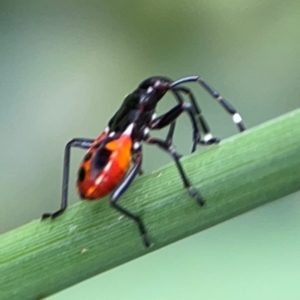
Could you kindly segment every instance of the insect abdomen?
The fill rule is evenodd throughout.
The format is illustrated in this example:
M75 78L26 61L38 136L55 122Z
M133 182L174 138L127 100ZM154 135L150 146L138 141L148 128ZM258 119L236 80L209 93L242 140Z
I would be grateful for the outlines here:
M87 153L85 157L89 158L88 160L84 159L79 170L78 175L77 186L78 192L84 200L85 199L94 200L105 196L115 188L125 175L129 168L131 160L131 152L132 144L131 137L126 134L122 134L118 139L111 141L104 145L102 149L98 150L92 147Z

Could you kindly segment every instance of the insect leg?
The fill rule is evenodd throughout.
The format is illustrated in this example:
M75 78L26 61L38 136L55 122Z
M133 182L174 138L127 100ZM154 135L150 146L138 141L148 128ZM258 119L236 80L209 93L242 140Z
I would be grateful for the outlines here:
M195 112L195 116L201 127L204 133L204 139L199 141L199 143L205 145L209 145L220 142L220 139L213 137L210 131L209 125L202 114L202 110L198 104L194 95L190 89L182 86L178 86L173 89L174 93L176 89L176 93L179 91L183 93L189 97L190 101Z
M137 175L138 174L141 167L142 161L142 155L141 148L137 150L135 154L136 156L134 165L127 175L120 184L111 195L110 200L111 206L124 215L131 219L136 223L138 227L145 247L149 247L150 245L149 238L148 240L146 229L140 217L132 213L118 204L118 201L123 193L125 192L131 183Z
M180 103L174 107L164 114L152 120L149 127L152 129L160 129L170 124L175 121L182 112L187 112L191 120L193 128L193 144L192 151L190 152L194 152L196 149L197 144L200 140L200 134L194 114L192 107L190 103L184 101L180 101ZM178 98L179 99L183 100L181 99L183 98Z
M62 189L61 208L57 211L53 213L44 213L42 216L42 220L50 217L51 218L53 219L57 217L62 214L67 207L68 187L69 176L70 162L71 147L78 148L86 149L90 148L94 140L90 139L86 139L76 138L68 142L65 147L64 156L63 174Z
M239 131L244 131L246 128L241 117L231 103L222 97L219 92L206 83L200 76L190 76L178 80L172 83L170 87L171 88L173 88L183 83L192 82L198 82L211 96L217 100L220 104L232 117L233 121L236 125L238 127Z
M165 141L155 138L148 136L145 140L145 142L150 144L154 144L161 148L163 150L169 153L172 157L177 167L184 186L187 190L191 197L193 197L201 207L202 206L206 203L205 202L200 195L192 186L180 162L180 157L181 157L176 151L174 147L171 143L171 141ZM172 127L175 127L175 122L173 122L170 127L170 132L172 129Z
M136 154L135 153L132 157L132 160L131 160L133 164L135 164L138 158ZM138 175L141 175L139 176L143 175L144 172L141 165L140 168L138 172Z

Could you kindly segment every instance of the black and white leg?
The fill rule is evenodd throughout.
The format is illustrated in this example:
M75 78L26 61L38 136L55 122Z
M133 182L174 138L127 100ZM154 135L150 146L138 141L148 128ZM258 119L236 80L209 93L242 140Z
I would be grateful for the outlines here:
M132 168L116 189L115 189L110 198L110 203L112 207L122 214L134 221L137 225L145 247L149 247L151 245L149 239L148 240L146 229L143 222L140 217L136 215L124 208L118 204L118 201L123 193L127 190L131 183L134 179L139 173L141 167L142 161L142 153L141 148L135 150L135 160L134 165Z
M59 210L53 213L44 213L41 218L44 219L49 218L49 217L53 219L57 217L63 213L67 207L68 203L67 201L68 195L68 184L69 178L70 160L71 148L74 148L89 149L94 141L93 139L89 139L75 138L70 141L66 144L64 154L63 175L62 188L61 207Z
M135 165L138 158L136 154L133 154L132 159L133 160L131 160L133 165ZM138 172L138 176L139 174L140 176L144 174L144 172L142 168L142 166L140 166L140 168Z
M196 149L197 144L200 139L200 134L198 126L194 115L195 113L192 106L189 102L185 102L181 95L174 90L174 95L178 103L178 105L174 107L164 114L152 120L149 126L150 129L154 130L163 128L169 125L178 118L179 115L183 112L187 112L190 118L192 124L193 130L193 141L194 143L192 149L193 153ZM147 91L143 96L140 103L146 102L155 93L157 89L168 91L170 89L168 85L164 85L160 86L158 82L154 88L150 87Z
M201 139L201 137L199 129L195 118L194 111L190 103L188 102L183 101L183 100L179 94L175 93L176 99L178 100L179 104L175 106L163 115L159 116L152 120L149 127L153 130L158 129L164 128L172 123L177 119L179 115L186 111L189 116L192 124L193 130L193 145L191 153L192 151L193 153L196 149L197 145Z
M199 144L205 145L209 145L220 142L220 139L212 136L209 126L207 122L202 114L202 111L196 100L195 96L189 88L182 86L178 86L172 89L173 93L183 92L189 99L192 106L194 110L195 117L199 124L204 134L203 140L199 140Z
M221 96L219 92L206 83L200 76L190 76L188 77L182 78L178 80L173 82L170 87L174 88L184 83L193 82L198 82L211 96L217 100L220 104L232 117L233 121L239 130L240 131L244 131L246 128L240 115L232 105L225 99Z
M153 138L149 136L145 139L145 143L152 144L156 145L163 150L169 153L173 159L176 165L178 170L184 186L190 195L192 197L193 197L200 206L204 206L205 202L201 196L192 186L180 162L180 157L181 157L176 151L172 144L172 137L174 130L175 126L175 122L173 122L170 126L168 137L165 141L157 138Z

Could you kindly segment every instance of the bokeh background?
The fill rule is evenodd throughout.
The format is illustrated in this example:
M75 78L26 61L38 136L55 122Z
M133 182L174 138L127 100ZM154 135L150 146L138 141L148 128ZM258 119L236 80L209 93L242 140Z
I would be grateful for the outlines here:
M56 210L60 202L63 148L72 137L96 137L105 127L108 120L117 109L125 95L133 90L141 80L155 74L165 75L176 79L188 75L201 75L237 107L249 128L299 107L300 54L300 2L296 0L284 1L275 0L185 1L172 0L150 1L143 0L61 1L29 1L0 0L0 191L0 232L3 233L38 218L43 212ZM299 192L248 213L72 287L48 298L52 300L74 299L300 299L300 215ZM223 139L237 132L229 117L202 89L194 84L193 88L215 135ZM179 151L186 154L190 151L190 124L184 115L179 123L175 142ZM150 147L146 147L144 167L146 172L150 172L171 161L166 155ZM72 158L70 202L75 203L78 199L73 186L77 166L84 152L76 149ZM166 99L159 107L159 111L165 111L174 101Z

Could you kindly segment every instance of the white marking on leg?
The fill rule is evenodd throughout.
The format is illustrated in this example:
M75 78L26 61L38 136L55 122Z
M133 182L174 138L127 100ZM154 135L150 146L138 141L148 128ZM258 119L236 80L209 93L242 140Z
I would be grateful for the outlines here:
M143 132L144 136L146 136L150 131L148 127L145 127L144 131Z
M206 135L205 133L204 140L206 142L212 139L212 134L211 133L207 133Z
M133 146L134 150L136 150L140 148L140 143L136 141L137 142L134 142Z
M241 116L237 113L235 113L232 117L233 120L235 124L240 124L238 123L242 122L242 120Z

